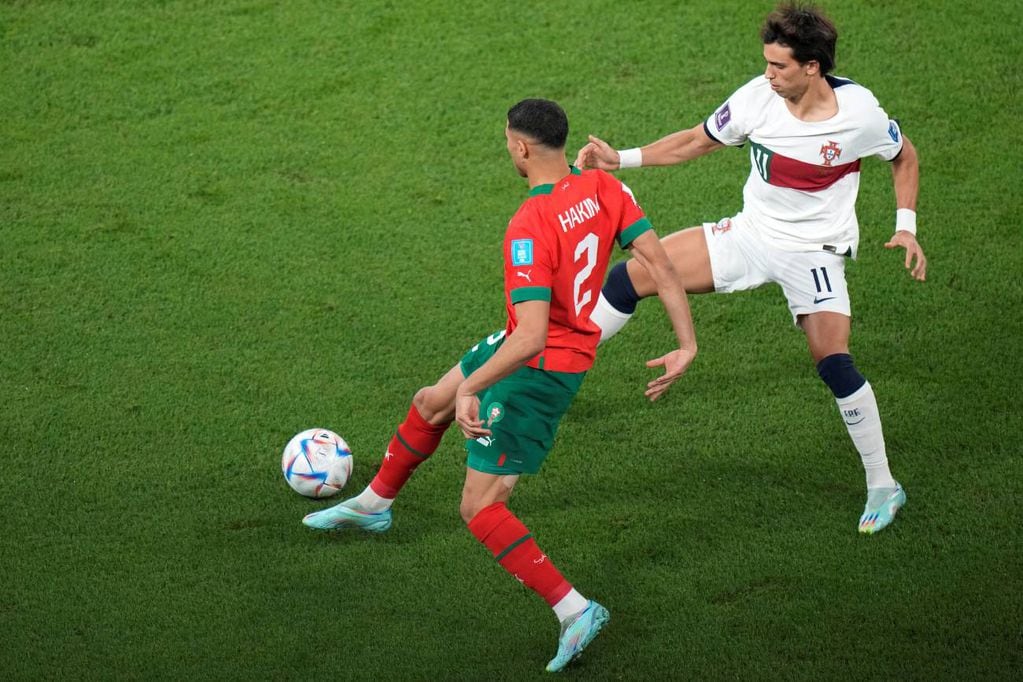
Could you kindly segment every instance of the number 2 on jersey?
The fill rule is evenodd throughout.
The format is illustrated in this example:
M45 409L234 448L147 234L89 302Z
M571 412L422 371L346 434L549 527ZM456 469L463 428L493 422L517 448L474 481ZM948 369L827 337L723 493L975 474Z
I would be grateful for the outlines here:
M583 284L593 271L596 265L599 240L595 233L590 233L577 244L574 256L574 262L578 263L584 255L585 263L574 279L574 302L576 316L580 314L582 308L592 300L592 293L588 288L580 294Z

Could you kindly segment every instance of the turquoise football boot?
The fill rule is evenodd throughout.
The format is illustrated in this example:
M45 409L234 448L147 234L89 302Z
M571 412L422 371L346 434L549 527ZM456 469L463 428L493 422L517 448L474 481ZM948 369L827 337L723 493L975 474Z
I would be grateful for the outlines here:
M347 528L355 528L369 532L380 533L389 529L392 521L392 513L390 509L376 513L362 511L352 498L329 508L306 515L301 522L311 528L322 530L339 530Z
M585 609L562 628L557 654L546 666L547 672L559 672L580 655L585 647L589 645L610 619L609 613L605 607L591 600Z
M863 514L860 518L858 529L861 534L875 534L891 524L900 508L906 504L906 495L901 485L896 482L896 488L880 488L868 490L868 497Z

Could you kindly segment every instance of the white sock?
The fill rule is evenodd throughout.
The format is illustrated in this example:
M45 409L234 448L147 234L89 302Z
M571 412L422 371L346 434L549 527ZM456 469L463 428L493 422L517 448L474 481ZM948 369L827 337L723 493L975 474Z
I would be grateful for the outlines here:
M848 397L835 399L850 436L860 455L865 471L867 488L893 488L897 485L890 472L885 447L880 417L875 397L868 381L859 389Z
M605 298L601 292L590 319L601 329L601 343L618 333L630 319L632 315L631 313L623 313L614 308Z
M553 610L561 623L564 623L582 611L587 607L588 600L584 597L576 590L573 587L560 601L553 606Z
M362 510L371 513L377 513L385 511L390 508L393 503L393 499L382 497L373 491L371 487L367 486L362 493L352 499Z

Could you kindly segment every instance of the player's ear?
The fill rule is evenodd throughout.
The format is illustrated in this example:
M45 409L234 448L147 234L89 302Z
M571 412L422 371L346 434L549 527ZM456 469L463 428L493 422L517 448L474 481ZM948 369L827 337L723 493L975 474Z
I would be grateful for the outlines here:
M811 60L803 64L805 71L806 75L812 76L818 74L820 70L820 63L816 60Z
M520 157L524 159L529 157L530 150L527 141L522 138L518 138L516 142L517 147L516 147Z

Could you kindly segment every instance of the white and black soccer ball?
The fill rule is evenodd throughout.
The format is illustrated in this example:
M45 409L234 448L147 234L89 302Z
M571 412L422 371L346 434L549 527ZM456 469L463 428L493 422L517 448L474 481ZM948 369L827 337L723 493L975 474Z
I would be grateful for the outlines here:
M313 498L322 498L329 497L339 492L347 482L353 467L353 459L351 450L346 441L337 434L327 429L315 428L303 431L295 435L286 446L282 454L281 465L285 479L291 488L302 495Z

